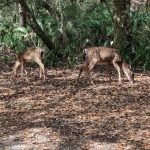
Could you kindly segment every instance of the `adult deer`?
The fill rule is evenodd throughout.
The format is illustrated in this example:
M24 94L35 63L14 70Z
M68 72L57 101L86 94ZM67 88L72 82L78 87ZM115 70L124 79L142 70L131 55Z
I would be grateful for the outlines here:
M131 70L128 64L124 61L122 57L116 49L104 47L90 47L92 48L87 48L83 50L84 60L84 64L80 66L79 76L78 74L77 82L79 82L79 79L83 71L85 71L87 72L87 76L90 80L92 84L93 82L90 76L91 69L92 70L96 64L105 64L110 65L108 64L113 64L113 65L117 70L119 77L119 84L122 84L121 79L121 69L122 67L123 71L127 77L130 82L133 83L134 81L134 74Z
M13 71L15 76L17 75L17 70L20 65L21 67L21 79L23 76L24 71L23 73L24 70L27 73L24 69L24 65L26 61L27 62L33 61L37 63L40 67L40 78L42 77L42 73L43 73L43 77L45 81L45 73L44 64L42 62L43 53L43 49L42 49L38 47L33 47L29 48L25 50L21 53L18 54L16 58L15 63L12 68Z

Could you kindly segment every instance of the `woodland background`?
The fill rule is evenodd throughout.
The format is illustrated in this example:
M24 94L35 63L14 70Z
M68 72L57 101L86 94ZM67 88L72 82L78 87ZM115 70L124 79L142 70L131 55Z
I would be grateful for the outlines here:
M127 0L123 1L117 0L46 0L1 0L0 7L0 35L1 51L7 48L17 53L30 46L38 46L46 48L45 60L45 64L52 66L62 66L62 65L70 67L79 63L83 48L91 46L110 46L110 42L114 41L113 47L117 48L123 55L126 60L135 68L139 66L144 70L150 68L150 47L149 43L150 39L150 15L149 0ZM12 61L10 56L3 58L7 62Z
M1 0L0 3L0 150L99 150L150 150L150 73L149 69L150 65L150 1L146 0L48 0ZM118 87L117 77L117 73L112 67L112 81L108 81L108 73L104 66L99 66L94 69L94 85L88 84L84 76L78 85L75 84L79 71L77 66L82 62L82 52L83 48L91 46L110 46L111 41L114 41L113 47L117 48L126 60L131 64L135 74L135 82L132 86L123 75L123 85ZM26 67L29 76L22 78L14 78L11 68L15 58L15 54L30 46L39 46L45 49L44 62L46 66L46 81L39 79L39 68L34 64L29 63Z

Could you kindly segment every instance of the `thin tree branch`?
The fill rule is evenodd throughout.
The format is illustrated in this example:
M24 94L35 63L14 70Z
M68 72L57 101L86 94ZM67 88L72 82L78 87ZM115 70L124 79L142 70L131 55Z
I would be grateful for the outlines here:
M20 4L26 11L27 19L29 20L29 24L31 27L41 39L44 43L49 49L50 50L54 48L54 44L53 43L50 39L47 33L44 32L41 28L37 22L37 21L33 13L33 11L32 13L27 5L25 0L18 0Z
M52 7L48 2L42 1L42 7L43 7L47 10L48 10L49 13L58 21L59 21L61 17L58 11L53 9Z
M107 0L103 0L103 1L105 4L111 17L113 22L115 22L113 16L113 15L109 7L107 2L105 1Z

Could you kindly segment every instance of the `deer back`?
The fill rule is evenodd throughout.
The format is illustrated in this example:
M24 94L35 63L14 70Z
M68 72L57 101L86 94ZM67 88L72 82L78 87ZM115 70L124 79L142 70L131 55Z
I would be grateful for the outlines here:
M122 58L120 54L118 53L116 49L104 47L90 47L92 48L88 48L84 50L88 59L88 61L96 61L98 63L112 63L112 60L116 57L117 60L120 61L122 60Z
M36 59L41 59L41 54L42 50L39 48L28 48L28 49L24 51L23 55L23 59L26 61L28 61Z

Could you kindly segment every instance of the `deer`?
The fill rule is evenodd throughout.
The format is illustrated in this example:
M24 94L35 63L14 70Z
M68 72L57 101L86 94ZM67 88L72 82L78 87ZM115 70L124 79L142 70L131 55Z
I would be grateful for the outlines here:
M45 81L45 74L44 63L43 65L42 61L44 50L38 47L31 47L29 48L28 48L24 50L16 56L16 59L14 65L12 67L13 72L16 78L17 74L17 70L19 67L20 66L21 66L20 71L21 69L21 78L23 77L24 71L27 76L27 72L24 68L25 63L28 62L33 61L37 63L40 67L40 77L41 79L43 73L43 77Z
M118 73L119 78L118 80L120 85L122 84L121 75L121 69L122 69L130 83L132 84L134 81L134 74L129 65L130 64L127 64L121 55L117 50L117 49L106 47L91 47L83 50L83 54L84 64L82 64L79 68L79 72L77 80L77 84L79 81L79 79L83 71L86 71L87 75L87 79L89 79L92 84L94 84L90 75L91 70L98 64L106 64L108 66L112 64L116 69Z

